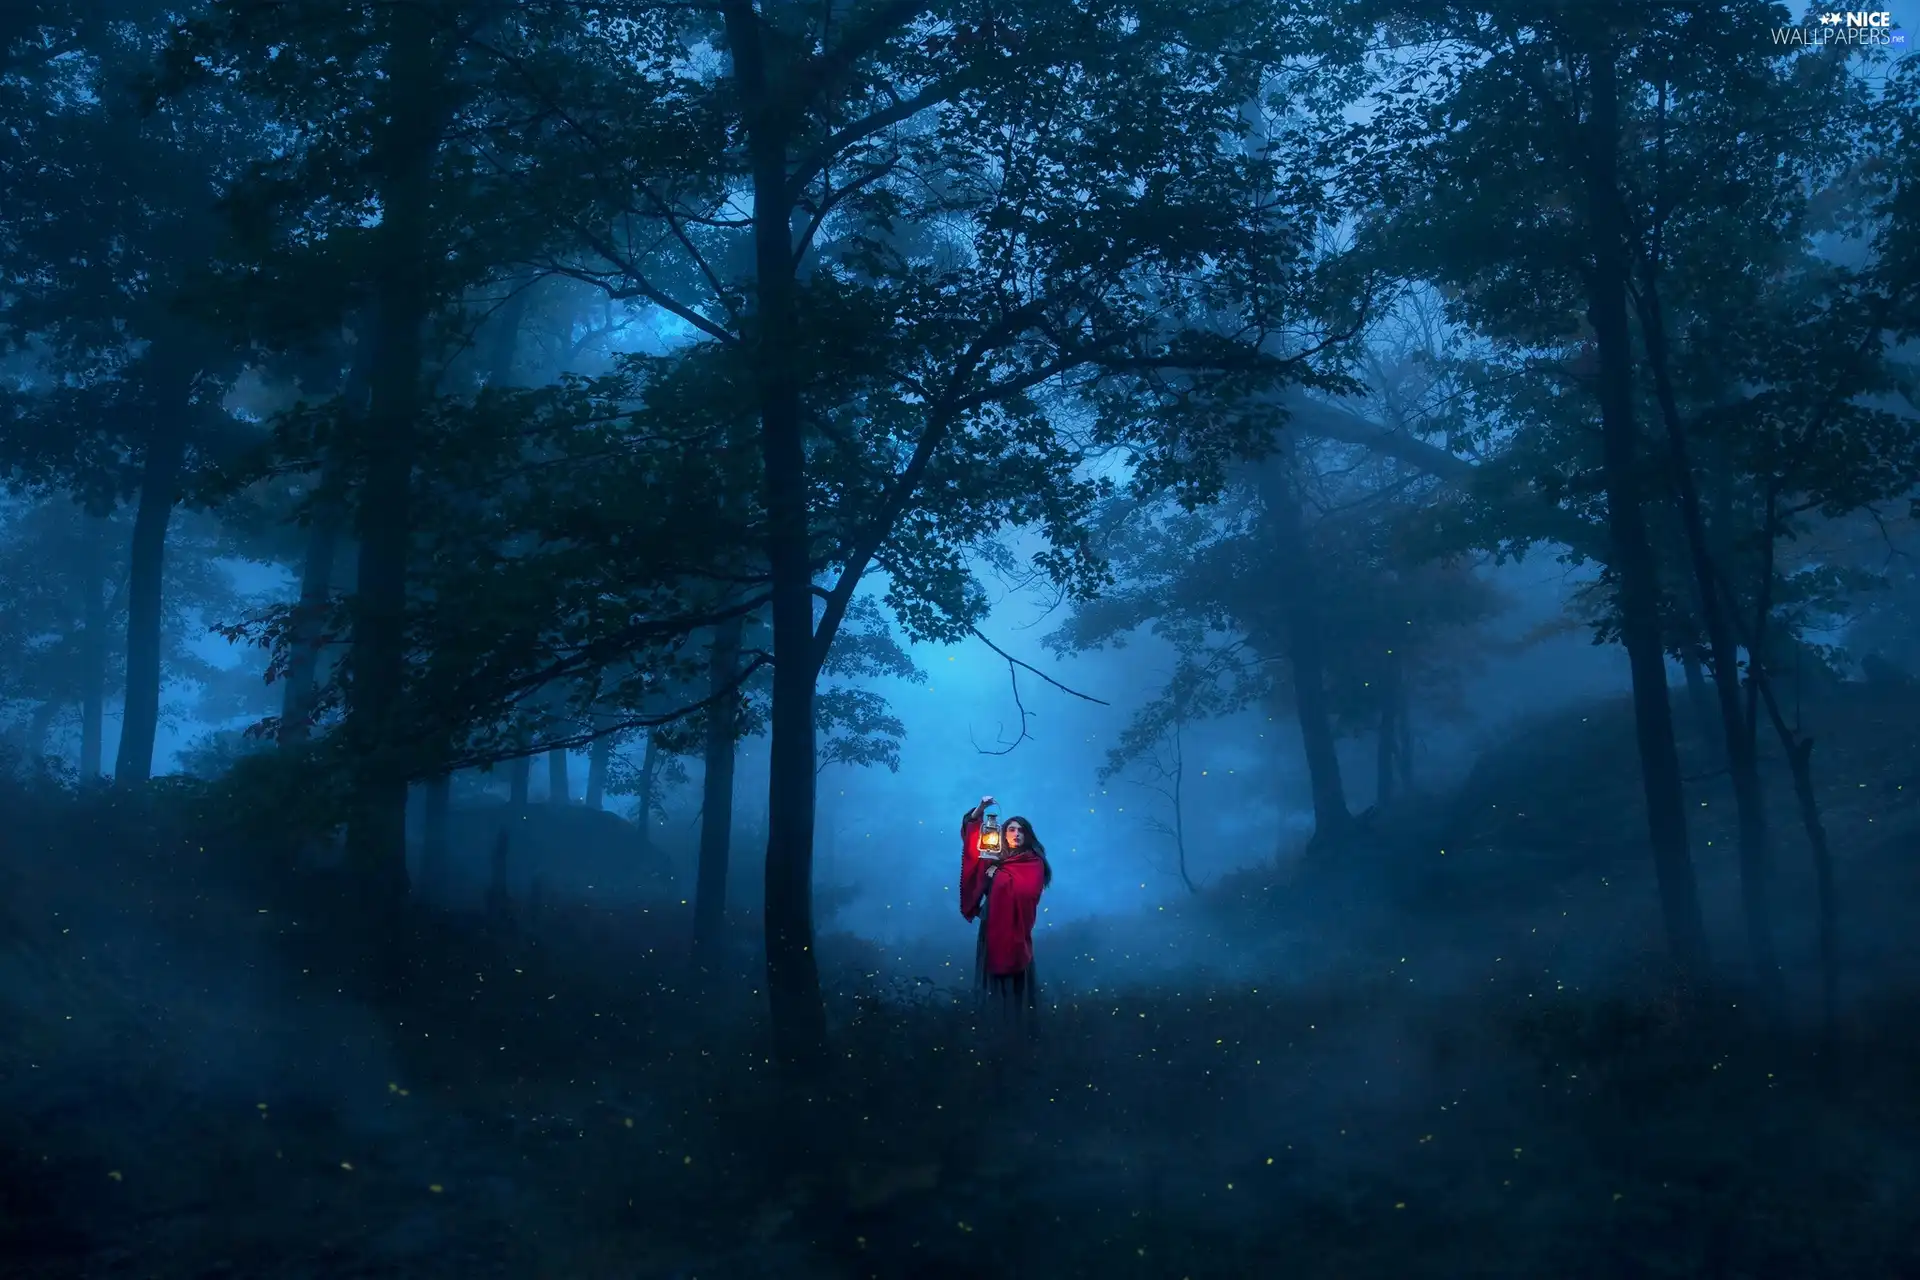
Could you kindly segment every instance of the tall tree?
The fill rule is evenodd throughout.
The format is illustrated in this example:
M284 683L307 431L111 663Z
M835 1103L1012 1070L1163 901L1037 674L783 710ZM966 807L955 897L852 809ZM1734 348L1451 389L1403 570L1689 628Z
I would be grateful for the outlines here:
M1378 98L1379 136L1355 140L1365 160L1350 170L1357 194L1380 208L1378 237L1411 276L1441 285L1449 295L1449 319L1536 358L1559 347L1599 419L1599 459L1582 461L1599 483L1578 492L1579 501L1604 513L1606 539L1599 551L1615 596L1617 632L1629 659L1649 834L1672 962L1681 972L1698 975L1706 963L1706 939L1690 852L1666 671L1662 579L1648 526L1647 508L1664 494L1648 482L1626 288L1631 262L1619 193L1622 31L1610 16L1569 4L1535 12L1490 3L1458 7L1417 3L1394 7L1412 43L1456 59L1439 79L1390 77ZM1539 486L1568 493L1565 481Z
M1260 473L1259 487L1276 540L1276 585L1284 613L1285 650L1292 678L1292 691L1311 783L1316 841L1335 844L1345 838L1352 823L1341 778L1332 711L1328 701L1326 635L1323 617L1323 590L1312 559L1303 510L1300 473L1291 436L1283 436L1283 449Z
M1656 410L1665 431L1689 567L1718 695L1717 707L1738 814L1743 905L1756 979L1771 997L1778 982L1770 894L1771 860L1757 736L1765 655L1772 640L1773 560L1785 498L1831 515L1905 491L1915 478L1913 424L1867 408L1865 396L1890 392L1898 377L1886 363L1885 330L1901 305L1902 286L1823 260L1816 237L1854 234L1873 211L1876 95L1842 57L1813 58L1761 48L1702 67L1687 59L1684 46L1653 39L1638 58L1636 93L1649 137L1621 188L1632 254L1632 294ZM1824 351L1819 363L1850 372L1846 387L1791 386L1810 344ZM1708 331L1738 332L1776 357L1773 368L1757 367ZM1758 289L1721 266L1729 252L1773 268ZM1740 657L1743 630L1754 646L1743 690ZM1758 574L1748 572L1754 543L1766 544ZM1745 600L1757 602L1753 623L1741 626ZM1702 190L1702 174L1719 174L1717 191Z
M1773 723L1790 766L1816 868L1822 977L1831 1021L1838 952L1832 866L1811 780L1811 746L1780 715L1772 671L1801 663L1806 633L1834 626L1849 593L1841 557L1808 558L1789 550L1815 516L1836 523L1908 495L1920 477L1920 419L1896 395L1906 376L1889 337L1920 286L1884 237L1897 220L1901 189L1883 120L1900 115L1898 79L1881 88L1854 63L1876 55L1860 49L1850 57L1771 51L1703 69L1658 43L1641 59L1646 128L1639 175L1623 184L1634 257L1633 293L1654 404L1668 440L1687 549L1714 674L1729 763L1741 809L1743 903L1759 979L1772 987L1770 870L1757 741L1763 714ZM1729 270L1729 256L1768 270Z
M354 810L348 826L348 858L377 915L404 899L407 888L405 849L406 773L394 762L389 744L405 686L408 571L416 423L423 401L424 329L435 305L435 284L428 273L433 168L450 114L446 73L449 33L435 31L434 14L425 4L383 7L378 14L385 46L380 126L371 153L381 220L375 232L375 347L369 358L369 406L360 453L365 476L358 506L359 548L347 727L358 760Z
M1618 188L1619 104L1616 36L1605 29L1591 34L1587 56L1591 102L1585 129L1584 184L1592 248L1585 272L1587 312L1599 358L1598 386L1609 528L1613 543L1609 566L1618 581L1621 638L1632 670L1635 716L1645 798L1664 915L1676 964L1697 975L1706 963L1705 937L1689 850L1679 761L1673 727L1660 620L1659 576L1642 508L1647 501L1635 409L1633 361L1625 291L1629 265Z
M1116 585L1083 606L1047 642L1058 651L1118 646L1143 629L1174 646L1176 668L1168 684L1137 712L1105 767L1110 775L1165 749L1175 727L1262 706L1295 716L1316 825L1314 848L1329 849L1353 822L1335 748L1343 736L1374 732L1386 765L1405 770L1404 739L1411 708L1452 715L1465 653L1487 643L1473 627L1498 608L1499 597L1476 573L1468 557L1450 549L1421 547L1412 533L1430 520L1436 486L1404 465L1373 463L1352 448L1289 438L1279 454L1238 470L1222 502L1190 513L1170 504L1114 504L1101 543L1116 573Z
M330 411L281 415L277 442L284 454L355 479L348 501L357 540L348 655L335 689L346 710L334 758L355 776L348 832L349 865L372 920L387 921L406 896L405 804L409 780L447 768L446 735L423 734L410 694L424 638L417 628L420 520L426 472L440 470L435 415L467 397L441 385L453 355L466 344L458 323L475 285L514 274L517 236L537 233L514 203L497 197L512 181L476 159L476 134L454 136L453 123L475 129L505 102L503 70L529 29L512 7L447 0L405 5L219 0L178 28L169 48L169 88L207 82L269 117L269 128L298 139L240 173L227 207L240 246L224 264L225 306L260 342L281 346L308 341L362 315L366 409L337 402ZM448 495L432 492L436 513Z
M728 874L733 830L734 782L739 720L736 697L731 692L740 657L744 623L737 619L716 627L710 647L710 697L714 698L707 708L700 838L695 892L694 959L697 966L711 966L718 952L724 926ZM646 822L644 797L642 819Z
M1775 448L1783 392L1781 373L1755 365L1749 355L1779 341L1762 335L1776 323L1835 342L1827 360L1852 368L1881 348L1865 295L1817 247L1817 237L1858 228L1879 162L1862 151L1876 139L1874 91L1835 58L1756 38L1784 17L1764 2L1717 0L1712 3L1644 3L1603 15L1581 6L1396 6L1428 49L1468 49L1470 58L1436 90L1397 88L1426 105L1382 117L1430 140L1401 154L1417 205L1382 220L1421 276L1451 291L1450 317L1494 351L1467 397L1485 419L1446 418L1449 438L1503 451L1502 468L1563 509L1591 516L1602 498L1611 534L1602 545L1556 534L1578 554L1601 560L1615 593L1603 634L1625 642L1635 674L1652 828L1670 926L1693 915L1678 855L1683 827L1664 671L1653 641L1679 659L1726 758L1739 822L1742 900L1753 972L1764 986L1776 980L1765 811L1755 739L1760 691L1742 687L1741 650L1727 592L1767 613L1772 571L1747 571L1761 524L1759 494L1875 494L1900 483L1906 445L1851 406L1810 414L1819 422L1846 419L1873 448L1827 449L1789 460ZM1584 406L1597 407L1603 447L1594 458L1579 426ZM1492 151L1482 125L1500 118L1526 123ZM1804 328L1822 292L1845 324ZM1886 386L1885 375L1865 370L1858 391ZM1885 465L1863 471L1842 460L1870 454ZM1702 44L1726 45L1727 58L1699 60ZM1879 300L1881 323L1899 311L1896 295ZM1445 140L1435 128L1449 118L1464 124Z
M228 168L248 153L247 119L206 111L194 100L143 110L136 81L150 69L163 27L159 10L132 4L103 7L36 3L25 25L0 31L12 74L0 77L7 163L0 164L0 238L12 261L0 325L9 344L31 344L43 366L30 394L10 400L8 429L0 434L0 462L17 482L70 487L96 511L133 500L125 640L127 695L114 776L132 785L151 774L163 677L164 582L168 532L190 478L223 433L217 393L239 368L233 352L185 314L185 297L223 243L215 206Z
M824 1017L811 918L818 677L868 567L888 571L891 604L915 636L965 636L985 604L959 554L1004 522L1037 524L1055 543L1039 567L1082 588L1099 578L1076 524L1096 488L1079 475L1081 447L1056 431L1035 391L1066 378L1099 397L1098 446L1131 449L1143 484L1182 478L1205 490L1233 450L1264 438L1270 416L1219 413L1220 398L1193 396L1195 381L1226 367L1251 387L1302 374L1298 351L1263 357L1260 342L1297 306L1313 215L1299 187L1276 199L1275 155L1221 143L1248 130L1243 108L1263 95L1277 23L1246 8L1056 6L1020 14L884 5L825 15L807 6L727 0L712 36L727 56L714 71L671 59L679 35L663 20L647 52L612 65L687 66L628 86L624 114L578 115L590 191L568 198L583 241L568 270L665 309L736 367L756 429L764 597L772 629L771 767L765 921L769 993L782 1063L802 1068L823 1062ZM660 161L652 173L608 167L606 157L634 154L643 135ZM730 219L725 207L736 189L751 193L751 217ZM1246 265L1200 283L1192 269L1212 260ZM608 234L609 225L666 231Z

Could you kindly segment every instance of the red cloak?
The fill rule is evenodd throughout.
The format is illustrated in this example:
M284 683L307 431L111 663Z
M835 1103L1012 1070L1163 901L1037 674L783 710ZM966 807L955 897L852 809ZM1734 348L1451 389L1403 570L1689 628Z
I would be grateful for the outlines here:
M991 901L986 920L987 973L995 977L1024 972L1033 962L1032 932L1044 886L1044 863L1036 853L1024 852L1011 854L1001 861L991 880ZM963 850L960 883L960 912L969 922L977 918L982 898L988 890L990 862L981 860L978 849L978 819L968 814L962 824Z

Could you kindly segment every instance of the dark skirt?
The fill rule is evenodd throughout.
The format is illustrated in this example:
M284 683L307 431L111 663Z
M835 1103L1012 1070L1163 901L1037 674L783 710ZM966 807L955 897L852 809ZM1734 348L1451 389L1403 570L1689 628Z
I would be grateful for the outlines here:
M1031 1033L1036 1028L1039 1000L1036 967L1031 963L1022 971L1010 974L990 974L987 965L987 950L989 899L984 899L978 919L975 972L975 989L982 1014Z

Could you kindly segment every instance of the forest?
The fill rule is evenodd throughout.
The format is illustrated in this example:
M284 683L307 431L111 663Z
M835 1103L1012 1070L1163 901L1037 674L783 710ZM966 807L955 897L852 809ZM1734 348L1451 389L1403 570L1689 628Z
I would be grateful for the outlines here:
M1920 255L1920 80L1897 15L1746 0L0 0L0 1272L25 1277L811 1277L1842 1278L1920 1275ZM969 981L1000 907L970 925L960 815L988 795L1044 844L1024 1035Z

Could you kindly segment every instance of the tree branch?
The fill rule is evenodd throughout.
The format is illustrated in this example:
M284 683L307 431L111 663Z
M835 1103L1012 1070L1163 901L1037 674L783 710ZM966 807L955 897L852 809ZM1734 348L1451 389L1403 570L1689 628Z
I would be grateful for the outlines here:
M1031 714L1024 705L1018 685L1018 670L1012 665L1013 660L1009 658L1009 670L1013 697L1020 716L1020 730L1018 736L1001 750L994 751L979 747L977 742L973 743L977 751L983 754L1001 756L1008 755L1022 743L1030 738L1027 727ZM973 736L970 729L970 742Z
M616 300L638 297L653 303L724 344L737 345L738 339L730 330L652 285L634 263L628 260L601 237L584 227L575 227L592 251L617 269L620 276L630 283L623 287L612 286L605 279L584 271L554 264L548 269L599 287Z
M964 86L959 77L940 82L907 99L899 99L887 107L874 112L832 134L802 160L792 176L793 190L799 191L832 166L836 158L851 146L901 123L951 97Z
M764 654L747 663L726 686L697 701L663 713L631 716L607 722L575 734L552 738L502 751L474 751L434 762L431 774L462 768L481 767L533 756L557 749L570 751L589 745L597 739L641 728L653 728L683 720L735 694L769 659ZM423 772L419 777L432 776Z
M1077 698L1102 706L1111 706L1105 700L1083 693L1064 684L1029 664L1012 656L986 637L975 627L969 626L969 633L978 639L996 654L1009 663L1010 667L1017 667L1028 671L1054 687Z

